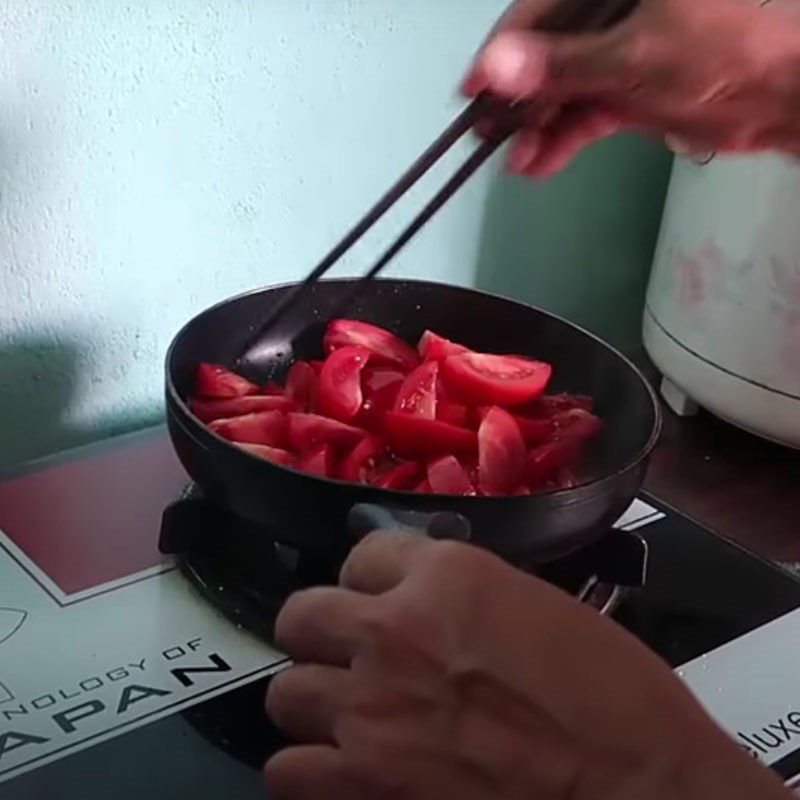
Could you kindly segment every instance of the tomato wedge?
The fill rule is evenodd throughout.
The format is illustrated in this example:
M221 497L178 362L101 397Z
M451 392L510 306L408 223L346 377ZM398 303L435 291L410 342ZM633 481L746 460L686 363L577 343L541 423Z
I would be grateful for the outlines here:
M588 440L599 434L603 427L602 421L591 413L580 408L576 408L569 411L563 412L553 417L552 422L556 428L558 438L567 439Z
M304 453L318 445L328 444L335 450L346 450L354 447L367 435L363 430L316 414L291 413L288 415L289 441L291 446L296 452Z
M551 441L555 438L557 430L557 426L553 420L548 418L532 419L517 416L515 418L521 432L526 445L530 447Z
M398 370L385 368L371 368L367 367L362 374L362 385L365 396L368 397L374 393L390 385L395 385L399 387L406 378L406 374Z
M393 409L401 383L397 382L382 387L366 397L360 413L354 421L359 426L375 434L381 434L384 429L384 421L385 413Z
M437 494L466 496L475 495L476 491L461 463L454 456L446 456L429 464L427 470L428 479L432 492Z
M508 412L498 407L493 407L484 418L478 433L479 455L479 487L484 493L494 495L510 493L520 484L525 466L527 453L524 441L518 425L513 416Z
M299 462L298 467L302 471L322 477L330 478L335 476L336 469L335 456L332 448L328 445L322 445L313 449Z
M374 478L378 464L386 455L386 449L383 441L376 437L370 436L360 442L342 464L339 475L342 480L364 484L370 484Z
M469 427L470 421L470 409L466 406L448 402L438 402L436 410L436 418L441 421L459 427Z
M235 443L236 446L254 455L276 464L288 466L293 466L295 461L294 457L287 451L263 445L246 443Z
M209 428L218 435L230 441L249 444L264 445L269 447L283 449L287 443L287 417L284 413L277 411L264 411L234 418L217 420L210 423Z
M417 353L408 344L391 332L371 324L354 320L338 319L329 322L324 339L325 352L329 354L340 348L348 346L359 346L367 349L373 354L374 362L397 366L406 372L416 367L420 360Z
M258 386L237 374L220 365L203 362L199 364L196 371L195 388L196 393L202 397L219 399L241 397L256 394L260 391Z
M428 419L435 419L436 415L437 396L436 392L439 367L438 362L428 362L415 369L405 380L400 388L394 407L394 412L411 414Z
M447 455L473 455L477 449L477 436L475 432L408 413L387 412L385 416L385 425L388 442L393 452L404 458L416 459L421 458L434 458Z
M508 356L473 353L465 353L446 358L442 363L442 377L448 390L454 398L470 404L513 405L529 401L542 394L551 378L552 366L543 362Z
M578 459L582 450L580 442L573 440L563 440L548 443L533 449L528 456L524 470L524 483L533 488L542 488L546 482L552 479L563 469L571 467Z
M432 490L429 482L427 478L426 478L421 482L413 489L414 493L423 494L431 494Z
M317 403L318 387L318 377L312 365L308 362L298 361L291 366L287 374L285 390L287 396L291 398L302 411L311 411L315 409Z
M327 358L319 378L319 409L321 413L343 422L348 422L358 414L363 402L363 394L361 386L361 373L370 357L370 351L362 347L348 346L336 350Z
M418 463L412 462L404 462L392 468L383 474L376 480L374 485L379 488L394 490L406 490L411 488L419 479L422 473L422 469Z
M218 420L228 419L263 411L282 411L287 412L295 409L294 403L290 398L281 396L270 396L252 395L250 396L217 400L201 398L195 398L190 401L190 407L193 414L203 422L208 423Z
M444 359L449 356L469 352L468 348L464 347L436 334L429 330L425 330L418 344L418 351L425 361L439 361Z

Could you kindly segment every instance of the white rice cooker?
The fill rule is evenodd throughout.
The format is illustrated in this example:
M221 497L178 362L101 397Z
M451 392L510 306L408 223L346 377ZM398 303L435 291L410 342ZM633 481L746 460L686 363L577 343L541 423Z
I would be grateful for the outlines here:
M676 158L645 306L643 331L646 350L664 377L661 391L668 404L679 414L691 414L700 406L731 423L766 438L800 449L800 162L770 155L751 157Z

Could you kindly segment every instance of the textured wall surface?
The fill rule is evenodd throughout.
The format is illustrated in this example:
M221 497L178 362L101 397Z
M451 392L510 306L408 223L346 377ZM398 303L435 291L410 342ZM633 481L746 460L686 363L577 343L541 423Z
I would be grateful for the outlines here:
M162 357L172 335L194 312L233 293L302 275L461 106L453 90L469 56L506 0L61 0L0 0L0 463L18 460L141 424L160 415ZM396 263L393 271L464 283L475 281L479 251L492 262L483 227L484 208L492 183L492 169L486 169ZM389 225L370 239L341 268L348 273L358 269L406 218L429 184L411 197ZM623 216L641 200L632 197L616 211ZM638 171L637 158L620 161L621 169ZM562 224L579 236L581 219ZM525 198L510 199L523 217Z

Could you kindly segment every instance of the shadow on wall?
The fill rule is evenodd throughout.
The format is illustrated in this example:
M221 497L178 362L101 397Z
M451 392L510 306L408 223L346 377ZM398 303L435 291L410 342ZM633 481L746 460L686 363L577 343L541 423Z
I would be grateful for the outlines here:
M498 174L489 191L475 279L479 288L510 296L550 310L590 329L620 347L634 347L639 345L643 300L661 218L672 158L659 144L631 137L617 137L594 146L567 170L545 184Z
M106 436L121 434L156 422L157 418L142 420L140 416L128 419L115 419L107 423L93 421L91 428L69 421L69 411L78 388L77 383L79 372L79 350L75 345L57 344L32 337L11 342L0 349L0 406L2 413L0 420L0 468L4 469L58 450L79 446Z

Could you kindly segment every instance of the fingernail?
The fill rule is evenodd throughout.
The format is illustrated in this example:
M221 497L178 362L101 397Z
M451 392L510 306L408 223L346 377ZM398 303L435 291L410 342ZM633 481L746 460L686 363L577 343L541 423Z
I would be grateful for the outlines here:
M510 33L500 35L487 46L484 56L483 69L488 83L495 91L512 96L521 96L531 94L537 90L544 74L544 58L539 49L532 45L529 34Z

